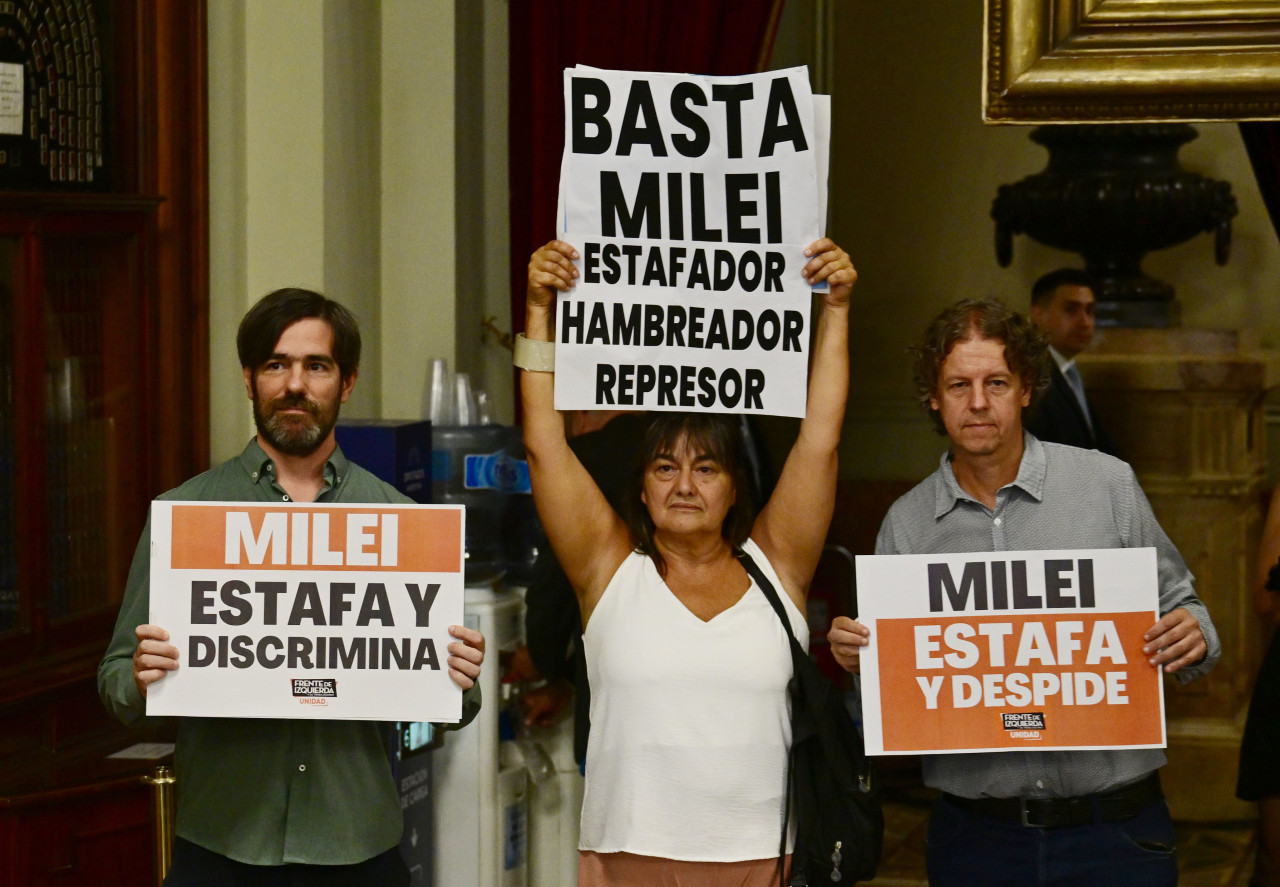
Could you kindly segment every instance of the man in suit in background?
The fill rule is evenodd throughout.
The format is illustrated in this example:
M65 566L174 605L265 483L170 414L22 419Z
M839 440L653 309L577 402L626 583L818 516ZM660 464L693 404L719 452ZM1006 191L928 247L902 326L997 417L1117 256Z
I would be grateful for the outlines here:
M1030 319L1047 337L1054 366L1049 387L1026 427L1041 440L1091 449L1118 456L1114 443L1087 400L1075 357L1089 345L1095 330L1096 291L1091 277L1083 270L1064 268L1044 274L1032 287Z

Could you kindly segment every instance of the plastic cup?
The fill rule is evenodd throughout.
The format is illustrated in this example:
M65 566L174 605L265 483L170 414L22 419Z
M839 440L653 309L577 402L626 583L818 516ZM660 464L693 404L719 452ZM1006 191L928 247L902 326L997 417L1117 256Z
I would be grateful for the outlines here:
M446 361L442 358L436 358L431 360L430 369L428 417L433 426L450 425L452 418L452 400L450 396L448 373Z

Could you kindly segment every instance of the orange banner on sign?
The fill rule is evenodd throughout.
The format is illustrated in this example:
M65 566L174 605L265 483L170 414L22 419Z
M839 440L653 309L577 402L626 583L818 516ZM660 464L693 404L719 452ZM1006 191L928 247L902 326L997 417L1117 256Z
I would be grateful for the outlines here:
M1151 666L1142 650L1144 633L1156 620L1151 612L1100 613L1075 611L1060 615L1050 614L879 619L876 625L885 751L1132 746L1158 745L1163 741L1159 670Z
M304 569L412 572L431 573L461 571L463 511L455 508L399 508L390 506L314 507L213 503L196 505L174 504L172 511L171 569L296 570Z

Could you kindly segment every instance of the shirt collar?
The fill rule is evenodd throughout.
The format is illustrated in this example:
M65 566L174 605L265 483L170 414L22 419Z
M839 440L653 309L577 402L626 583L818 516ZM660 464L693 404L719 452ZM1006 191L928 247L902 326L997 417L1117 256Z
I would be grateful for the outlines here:
M252 482L257 483L263 479L274 475L274 463L260 446L255 436L249 442L238 458L239 463ZM350 464L339 446L335 446L334 451L325 463L323 471L325 488L330 488L341 482L348 472Z
M1024 429L1024 450L1017 477L1007 486L1019 488L1036 501L1042 501L1047 465L1044 447L1040 440ZM936 473L934 520L941 519L962 501L973 502L977 501L961 488L952 467L953 452L949 449L941 456L939 469Z
M1048 350L1059 371L1065 375L1067 369L1075 364L1075 358L1068 358L1061 354L1057 349L1050 345Z

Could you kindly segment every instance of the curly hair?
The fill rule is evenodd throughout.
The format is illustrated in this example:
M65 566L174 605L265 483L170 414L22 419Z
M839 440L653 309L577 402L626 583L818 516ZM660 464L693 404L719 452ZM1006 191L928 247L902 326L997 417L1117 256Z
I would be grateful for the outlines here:
M683 441L695 452L712 457L730 477L738 497L727 513L722 528L722 536L731 546L738 547L748 538L755 516L751 507L741 433L733 420L727 415L698 413L655 413L648 424L634 464L623 516L628 526L636 550L652 558L660 575L666 575L666 563L654 542L655 525L642 497L647 470L661 454L674 452Z
M946 358L957 343L977 338L1001 341L1005 345L1004 356L1009 369L1019 377L1024 387L1031 391L1031 408L1035 407L1050 381L1051 366L1045 337L1027 318L998 301L963 299L944 309L927 325L921 346L910 349L915 359L913 377L917 400L928 413L936 432L945 436L947 432L939 412L931 407L930 401L938 392L939 375Z

